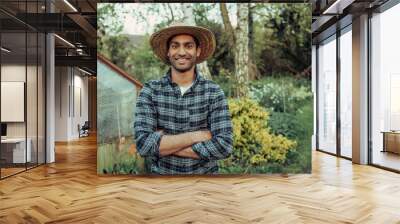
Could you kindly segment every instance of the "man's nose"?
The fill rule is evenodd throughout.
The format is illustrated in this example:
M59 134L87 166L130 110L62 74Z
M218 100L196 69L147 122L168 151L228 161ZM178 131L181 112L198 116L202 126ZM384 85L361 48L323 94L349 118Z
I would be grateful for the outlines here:
M178 51L178 55L186 55L186 51L185 51L184 47L179 47Z

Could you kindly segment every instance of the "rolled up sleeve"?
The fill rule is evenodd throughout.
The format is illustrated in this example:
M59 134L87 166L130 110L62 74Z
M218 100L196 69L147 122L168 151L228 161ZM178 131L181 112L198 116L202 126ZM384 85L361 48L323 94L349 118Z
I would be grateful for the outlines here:
M217 160L224 159L230 156L232 150L233 138L232 131L232 127L229 110L228 104L222 89L219 89L210 107L210 111L209 122L210 130L212 134L212 139L207 141L197 143L192 145L193 151L197 153L201 159L208 160Z
M139 94L136 105L135 117L134 126L134 132L137 150L141 156L145 157L148 156L159 156L159 149L161 138L162 137L161 133L156 131L157 127L157 111L156 111L152 101L152 90L148 84L145 84Z

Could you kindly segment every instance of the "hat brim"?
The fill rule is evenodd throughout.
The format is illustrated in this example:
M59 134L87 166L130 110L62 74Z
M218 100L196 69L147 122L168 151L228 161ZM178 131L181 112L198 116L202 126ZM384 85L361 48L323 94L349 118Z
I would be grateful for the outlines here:
M201 51L199 57L197 57L196 64L200 63L204 61L214 53L216 44L215 38L213 33L209 30L205 28L201 27L194 26L190 26L184 25L186 26L173 26L165 28L157 32L152 34L150 38L150 44L155 54L166 64L170 64L169 60L167 55L168 51L167 41L172 37L176 35L183 34L187 34L193 36L198 40Z

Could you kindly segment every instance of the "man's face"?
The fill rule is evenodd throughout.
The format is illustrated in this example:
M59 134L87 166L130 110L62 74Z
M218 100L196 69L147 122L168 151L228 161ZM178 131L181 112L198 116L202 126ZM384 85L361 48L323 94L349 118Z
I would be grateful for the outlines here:
M181 34L183 35L178 35L172 38L169 44L168 54L167 55L172 66L177 71L182 73L191 70L195 66L197 57L201 56L200 55L200 48L196 44L194 39L191 35Z

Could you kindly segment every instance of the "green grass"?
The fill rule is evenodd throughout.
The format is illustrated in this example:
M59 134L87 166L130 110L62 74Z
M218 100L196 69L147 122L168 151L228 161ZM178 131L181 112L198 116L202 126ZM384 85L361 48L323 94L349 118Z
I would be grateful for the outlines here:
M132 140L128 140L123 144L118 144L114 143L106 144L102 144L98 146L98 150L97 157L98 161L97 166L97 174L140 174L145 172L144 159L139 156L137 152L133 154L129 153L129 148L131 144L133 144Z

